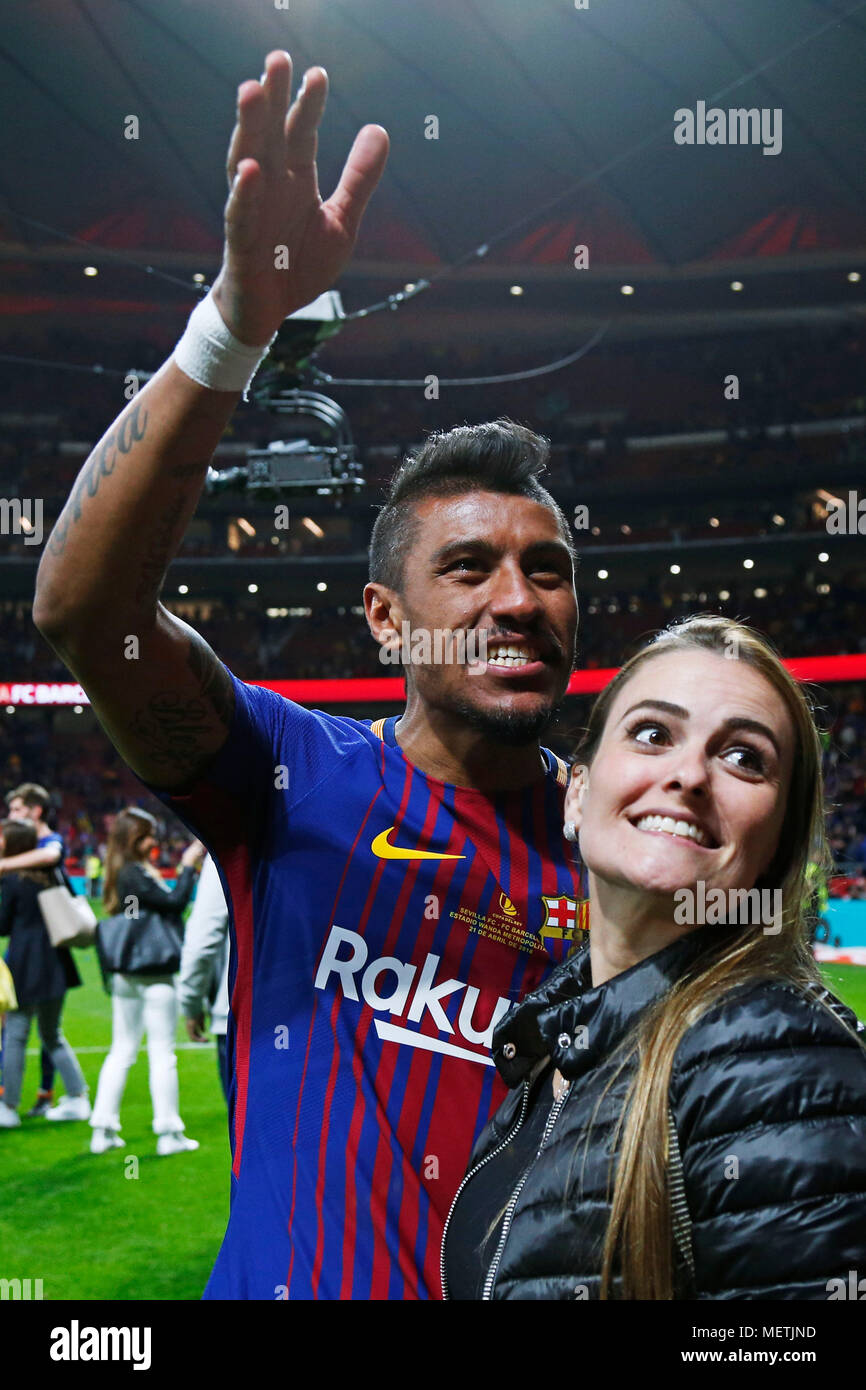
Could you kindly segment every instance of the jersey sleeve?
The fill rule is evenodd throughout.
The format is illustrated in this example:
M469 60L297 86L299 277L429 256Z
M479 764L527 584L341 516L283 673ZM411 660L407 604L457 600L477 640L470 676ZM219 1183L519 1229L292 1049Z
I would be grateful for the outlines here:
M37 848L42 849L49 847L58 846L58 863L62 865L65 854L65 848L63 839L61 835L54 831L49 831L37 840Z
M245 683L225 668L234 686L234 711L228 737L205 773L186 793L177 794L146 781L144 785L205 843L215 857L240 844L254 845L261 835L272 797L279 794L287 811L314 788L318 780L333 769L334 758L340 755L339 741L331 737L327 719L270 690Z

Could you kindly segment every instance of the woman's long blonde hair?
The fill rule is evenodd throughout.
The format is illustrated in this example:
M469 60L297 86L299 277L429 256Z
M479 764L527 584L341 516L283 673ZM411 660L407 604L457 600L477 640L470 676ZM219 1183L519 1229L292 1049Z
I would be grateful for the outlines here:
M809 864L826 873L830 862L825 835L821 740L807 696L765 639L750 627L717 615L697 615L667 629L627 662L595 701L587 728L574 755L576 764L591 765L613 703L623 686L648 662L666 653L699 649L741 660L765 678L782 697L795 731L792 777L778 847L771 865L754 887L782 890L782 930L768 935L757 927L720 929L718 940L646 1014L620 1050L622 1059L605 1092L629 1060L637 1057L637 1067L627 1091L613 1143L616 1167L611 1210L602 1256L601 1298L610 1298L615 1265L619 1264L623 1298L660 1300L674 1297L673 1238L667 1178L667 1108L674 1055L687 1030L730 989L761 979L777 979L801 988L824 984L809 947Z
M138 864L159 881L159 876L149 863L139 857L138 846L144 837L157 834L157 822L151 814L137 807L128 807L117 814L107 839L105 862L103 893L104 907L109 914L119 912L121 906L117 888L118 875L124 865L131 862Z

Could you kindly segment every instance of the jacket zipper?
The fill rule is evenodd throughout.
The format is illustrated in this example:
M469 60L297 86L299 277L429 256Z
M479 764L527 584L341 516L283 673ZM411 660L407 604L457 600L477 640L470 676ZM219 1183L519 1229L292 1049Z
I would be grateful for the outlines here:
M449 1300L445 1268L445 1243L450 1222L457 1202L466 1185L476 1173L507 1146L518 1132L524 1121L528 1106L530 1082L524 1081L521 1108L516 1122L502 1141L482 1159L465 1175L458 1188L449 1210L443 1230L440 1254L440 1270L443 1300Z
M492 1294L501 1260L507 1240L517 1203L523 1188L531 1172L547 1143L557 1118L569 1094L570 1086L567 1086L553 1103L535 1156L527 1166L513 1192L504 1216L498 1245L486 1277L482 1293L482 1301L492 1301Z

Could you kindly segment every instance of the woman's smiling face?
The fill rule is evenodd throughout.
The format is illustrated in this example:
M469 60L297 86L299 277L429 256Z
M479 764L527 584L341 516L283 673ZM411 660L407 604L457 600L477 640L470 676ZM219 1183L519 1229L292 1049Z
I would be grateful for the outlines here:
M698 649L661 653L646 661L616 695L590 769L572 777L566 801L566 817L578 827L581 857L598 881L667 896L702 879L708 888L751 888L773 860L784 818L795 744L794 727L782 697L766 679L744 661Z

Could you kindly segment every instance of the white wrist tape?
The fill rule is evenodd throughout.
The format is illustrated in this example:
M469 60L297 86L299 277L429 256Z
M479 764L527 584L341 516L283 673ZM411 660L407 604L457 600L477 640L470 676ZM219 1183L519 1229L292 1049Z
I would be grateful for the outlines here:
M276 334L263 346L250 346L239 341L227 327L210 292L196 306L191 315L184 333L177 345L173 355L176 365L195 382L213 390L229 392L241 391L245 401L250 382L274 341Z

